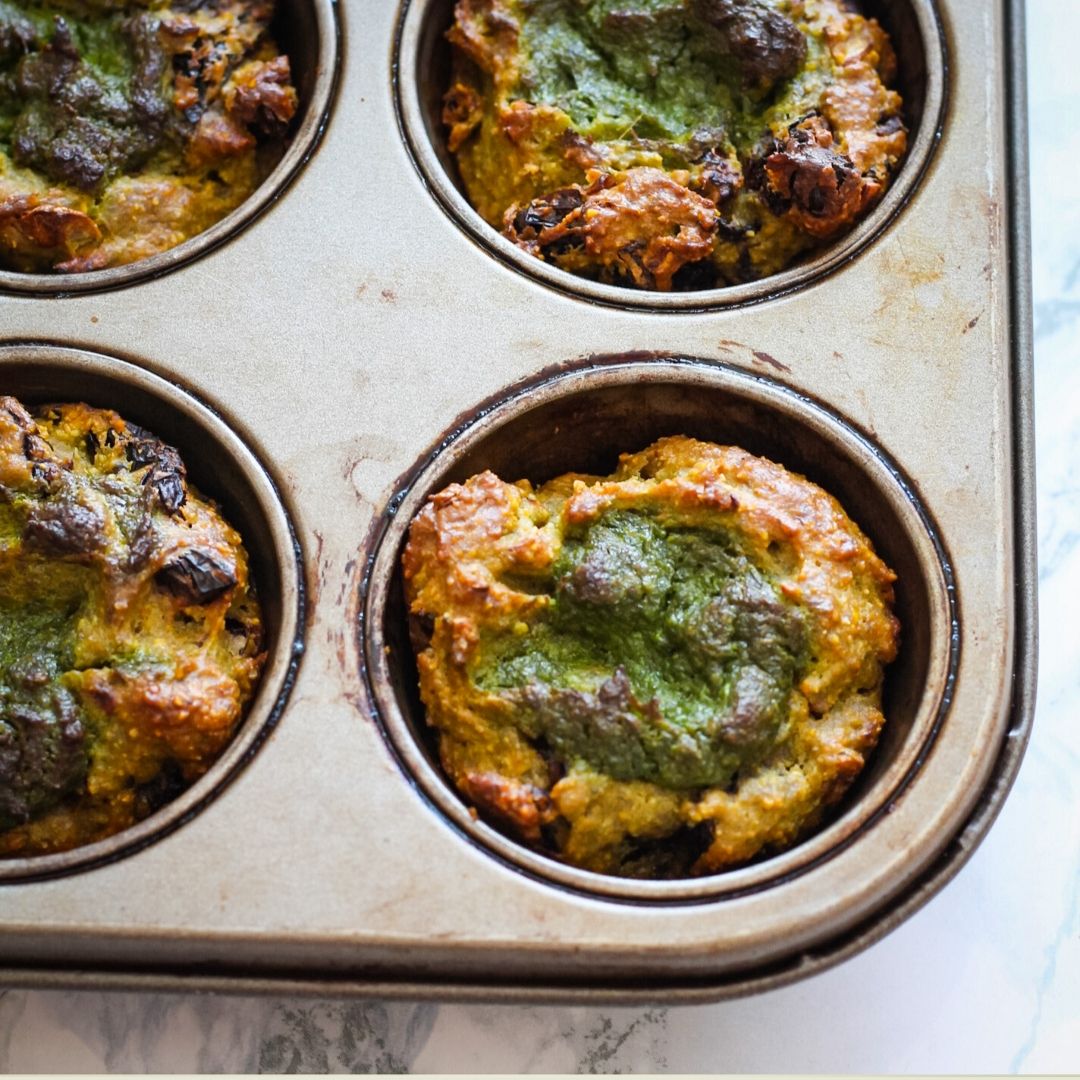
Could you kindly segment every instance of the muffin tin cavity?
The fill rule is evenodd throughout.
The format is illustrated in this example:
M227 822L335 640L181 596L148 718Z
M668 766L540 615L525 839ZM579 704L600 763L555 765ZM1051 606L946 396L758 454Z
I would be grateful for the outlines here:
M68 294L118 288L167 273L215 249L254 220L279 197L315 149L327 120L337 76L340 31L335 0L278 0L270 34L289 59L291 81L297 92L298 105L284 139L281 155L254 192L236 208L202 232L168 250L128 264L95 271L68 273L24 273L0 269L0 290L41 295Z
M940 132L945 94L946 66L942 32L932 0L868 0L859 7L864 14L876 17L888 32L898 57L896 88L904 99L904 119L909 129L907 153L882 200L850 230L782 272L743 284L681 292L663 292L621 287L580 278L533 255L499 233L469 204L456 163L447 143L447 130L442 119L444 94L450 85L451 51L444 35L453 22L453 0L405 0L399 29L395 67L397 102L402 127L415 163L432 194L453 220L494 257L540 282L570 294L616 306L662 310L690 310L752 302L794 290L843 265L872 240L911 197L932 154Z
M28 406L73 401L116 411L129 423L139 425L179 451L192 485L219 505L226 520L240 532L249 555L251 578L261 605L266 662L255 693L228 746L204 776L150 816L133 827L104 840L57 854L0 860L0 882L48 877L98 865L139 849L179 827L219 792L256 750L285 707L301 649L303 582L294 530L267 473L243 442L215 413L170 382L126 362L80 350L42 345L9 345L0 348L0 375L4 390Z
M386 732L401 762L427 797L460 831L501 858L544 880L613 898L659 901L699 899L766 889L823 860L868 829L915 772L947 708L957 659L957 617L952 597L952 573L927 512L884 452L835 414L778 383L715 363L695 360L614 358L573 367L507 391L497 401L479 408L408 474L376 526L362 597L361 645L368 683ZM400 559L411 522L430 494L488 468L504 479L526 478L537 484L569 471L604 475L615 467L619 453L638 451L664 435L682 435L739 447L801 473L836 497L897 575L895 612L902 627L900 655L886 671L883 734L859 779L818 831L785 853L712 877L663 881L621 880L570 867L523 847L473 815L441 772L436 746L419 699Z

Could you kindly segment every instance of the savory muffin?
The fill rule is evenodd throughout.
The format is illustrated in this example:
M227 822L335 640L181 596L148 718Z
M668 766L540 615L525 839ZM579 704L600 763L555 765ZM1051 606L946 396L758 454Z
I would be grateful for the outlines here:
M742 450L679 437L664 438L638 454L624 455L611 477L566 474L536 489L526 481L510 484L487 471L433 495L411 525L403 566L423 699L444 769L474 810L518 839L572 864L606 874L667 878L716 872L789 846L816 825L857 776L880 734L883 668L897 653L898 624L891 611L893 574L834 498L804 478Z
M454 53L452 84L445 98L444 119L467 196L482 216L522 249L562 269L600 281L645 289L695 289L751 281L784 269L800 255L842 234L880 199L907 148L900 96L888 87L896 73L895 55L885 32L848 0L458 0L449 39Z
M174 449L114 413L78 404L52 405L29 412L12 397L0 397L0 855L12 857L62 851L106 837L146 817L204 773L231 739L263 665L260 610L248 578L248 558L240 537L213 506L187 484L184 464Z
M0 0L0 268L30 272L95 270L129 263L167 250L210 227L250 196L277 159L297 104L287 56L280 54L269 33L273 0Z

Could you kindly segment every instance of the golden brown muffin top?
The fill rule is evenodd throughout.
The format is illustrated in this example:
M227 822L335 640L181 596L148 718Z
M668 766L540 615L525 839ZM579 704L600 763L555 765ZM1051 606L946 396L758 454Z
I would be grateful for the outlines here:
M612 874L671 876L715 871L789 844L817 821L858 772L879 734L882 667L895 657L898 628L890 609L894 577L835 499L802 477L742 450L674 436L623 459L611 477L564 475L540 487L506 483L487 471L433 495L412 525L404 562L407 595L416 624L422 696L450 779L476 808L519 837L574 864Z
M68 849L112 834L145 817L202 775L231 738L263 665L260 610L249 583L248 558L239 535L189 484L178 452L115 413L81 404L47 405L31 413L10 396L0 400L0 856L31 855Z
M782 270L804 252L842 233L880 199L907 148L900 96L888 86L896 75L896 58L884 30L844 0L458 0L449 37L456 56L443 116L469 199L485 219L530 254L583 277L645 289L694 289L753 280Z

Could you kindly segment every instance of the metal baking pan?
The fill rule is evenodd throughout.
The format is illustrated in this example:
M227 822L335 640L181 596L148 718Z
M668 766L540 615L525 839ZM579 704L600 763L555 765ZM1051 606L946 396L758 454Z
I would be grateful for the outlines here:
M724 291L659 298L586 284L520 260L462 202L433 124L446 3L290 0L284 18L297 29L306 115L279 174L208 242L192 241L147 268L69 279L0 275L0 389L37 401L78 397L114 408L178 444L196 480L244 530L267 607L271 654L258 699L233 748L179 804L95 849L0 866L0 980L9 985L220 989L517 1000L706 1001L773 987L831 966L882 936L945 885L989 828L1016 774L1031 724L1035 673L1035 587L1022 4L897 0L865 5L883 17L900 48L915 136L903 176L880 207L841 245L769 282ZM427 491L488 464L513 477L601 466L659 434L684 432L742 444L807 474L838 496L898 572L903 655L888 675L884 740L850 797L820 832L786 854L724 875L687 882L625 882L553 865L474 821L438 773L417 704L395 567L406 524Z

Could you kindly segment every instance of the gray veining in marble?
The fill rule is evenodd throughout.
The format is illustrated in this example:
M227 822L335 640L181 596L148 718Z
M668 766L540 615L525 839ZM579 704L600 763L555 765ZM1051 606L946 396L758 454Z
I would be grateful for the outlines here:
M1080 39L1080 4L1075 0L1028 0L1031 112L1042 639L1039 702L1033 741L1013 794L987 840L955 881L913 919L865 954L815 979L761 997L713 1006L661 1009L602 1009L319 1002L287 999L9 991L0 998L0 1071L321 1071L770 1072L1079 1072L1080 1060L1080 634L1072 619L1080 589L1080 185L1080 69L1073 44Z

